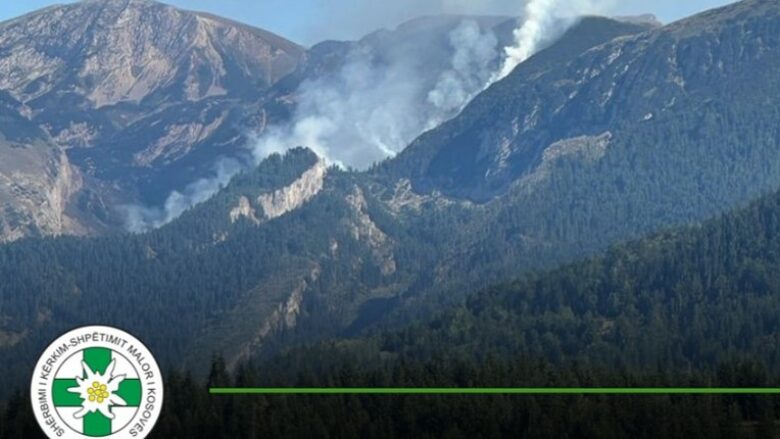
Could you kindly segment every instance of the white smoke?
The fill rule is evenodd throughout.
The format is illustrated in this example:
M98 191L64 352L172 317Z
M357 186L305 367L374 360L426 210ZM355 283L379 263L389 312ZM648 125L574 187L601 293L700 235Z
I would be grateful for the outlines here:
M253 149L258 162L270 154L298 146L309 147L322 157L337 165L362 168L395 152L412 133L416 131L421 119L414 97L421 92L419 82L415 80L415 71L402 60L389 66L375 65L372 52L361 48L350 54L347 64L337 74L303 82L296 93L297 104L291 123L270 128L258 138Z
M385 53L381 62L371 48L364 46L352 51L345 65L333 74L305 81L295 93L297 105L290 123L269 127L253 139L248 146L254 157L254 163L242 164L235 160L223 160L217 163L212 176L201 179L187 186L184 190L171 193L162 207L122 206L127 229L132 232L143 232L167 224L191 207L208 199L228 184L231 178L249 166L257 164L273 153L280 153L298 146L306 146L326 160L341 167L361 169L396 154L423 132L454 116L480 91L500 61L496 36L489 30L482 30L473 20L465 20L448 35L450 47L437 49L448 54L449 60L445 70L430 80L432 65L407 48L397 49L388 57Z
M543 41L548 41L557 33L562 33L581 16L586 15L602 14L612 7L614 0L528 0L525 6L522 24L514 30L514 45L504 48L505 56L502 67L491 79L490 83L504 78L516 67L538 51Z
M151 207L136 205L125 205L118 208L124 215L126 229L133 233L141 233L166 224L175 219L191 207L205 201L227 185L231 178L240 172L244 167L238 160L223 158L216 163L213 170L213 175L198 180L190 184L182 191L173 191L167 198L162 207Z
M388 64L375 62L375 55L370 49L364 48L352 51L347 64L334 75L305 82L297 92L297 105L293 119L289 125L273 127L257 139L253 152L258 160L296 146L306 146L330 162L340 166L361 169L396 154L423 132L454 116L478 93L495 68L498 60L497 39L491 30L483 31L473 20L465 20L449 34L451 57L448 68L441 73L432 86L422 79L429 73L420 69L435 68L412 58L412 54L397 56Z
M458 112L482 89L482 85L490 78L493 65L498 55L496 49L498 42L496 36L491 32L482 32L477 23L470 20L464 20L449 36L450 43L455 50L450 69L442 73L436 86L429 93L427 98L429 102L439 109L441 114L446 117ZM437 125L443 121L434 119L433 126Z
M503 49L504 57L500 60L497 39L492 31L483 29L473 20L465 20L449 33L450 59L449 66L430 81L430 66L415 53L402 51L379 63L370 46L363 46L350 54L347 62L337 73L305 81L295 93L297 105L290 123L269 127L249 144L256 165L272 153L281 153L296 146L306 146L331 163L344 167L362 169L398 153L416 137L459 113L470 100L492 83L505 77L516 67L561 34L581 16L606 12L615 0L527 0L519 27L514 30L514 44ZM136 233L166 224L194 205L206 200L226 185L234 175L249 166L233 161L220 161L212 177L200 179L180 192L173 192L162 207L125 206L128 229Z

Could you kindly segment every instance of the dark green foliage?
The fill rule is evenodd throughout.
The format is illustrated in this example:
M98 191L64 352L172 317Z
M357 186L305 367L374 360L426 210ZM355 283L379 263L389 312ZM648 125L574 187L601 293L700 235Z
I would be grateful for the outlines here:
M558 437L587 438L755 438L772 437L779 401L769 397L669 396L347 396L210 396L205 384L174 371L166 378L166 398L163 414L151 438L313 438L403 437L490 438L513 437L539 438ZM658 386L683 383L693 385L712 382L713 376L688 374L672 378L656 375L610 375L583 368L562 369L526 359L493 360L483 363L443 360L424 362L404 362L382 366L343 363L327 373L290 382L276 380L273 369L245 366L229 376L224 373L220 358L214 358L211 375L223 377L210 384L243 386L272 383L324 386L389 385L423 386L427 385L460 386L500 383L504 385L598 385L603 383ZM0 426L0 439L41 437L25 398L17 395L4 412Z
M720 219L613 248L603 256L542 273L524 274L606 249L610 244L675 224L701 220L775 190L780 184L779 113L776 104L780 14L776 7L763 14L714 14L679 26L602 45L573 60L556 60L553 52L542 53L476 99L462 115L420 138L400 157L365 173L330 170L323 190L302 208L260 226L227 215L242 195L251 199L290 183L317 159L300 148L234 180L224 191L167 226L146 235L28 240L0 248L0 321L4 374L0 381L0 393L12 391L8 383L26 382L30 365L50 338L77 324L106 323L122 327L145 339L164 364L191 363L193 377L173 374L160 437L400 436L501 437L737 437L743 433L773 436L777 402L752 398L372 398L348 397L208 398L201 382L345 385L449 385L676 384L771 385L779 383L780 338L780 195L773 195ZM498 168L497 136L537 111L540 119L512 141L510 157ZM293 326L278 314L267 339L258 334L303 281L306 292ZM425 194L417 210L392 207L399 178L408 178ZM1 434L20 434L30 422L19 396L8 403ZM607 133L612 136L603 153L582 139L551 160L545 148L560 140ZM354 234L366 218L387 237L384 248ZM260 367L231 368L243 354L265 358ZM207 378L208 352L225 348L228 360L217 357ZM325 337L340 337L337 341L296 347ZM395 271L381 272L391 252ZM356 192L365 195L365 207L354 202ZM425 317L402 330L398 326Z
M316 254L327 251L327 239L319 237L320 222L333 223L338 207L323 207L316 218L290 217L281 231L272 227L258 228L244 220L231 225L228 213L240 195L255 195L289 183L312 165L317 158L309 151L295 150L282 157L273 157L252 174L239 177L220 195L188 212L178 221L148 234L105 237L92 239L66 237L54 239L25 240L0 248L0 322L5 333L22 335L20 343L4 347L3 368L9 372L0 382L9 383L26 377L32 363L49 340L70 327L87 324L107 324L125 328L142 336L164 360L184 354L187 347L197 339L198 334L218 316L232 309L243 294L284 268L290 274L307 253ZM220 233L231 234L231 239L221 240Z
M385 178L407 178L423 193L441 192L481 203L483 211L461 222L438 222L448 235L457 230L445 257L448 272L470 276L467 289L506 280L511 272L549 266L599 252L616 242L645 235L667 226L704 220L777 190L780 185L780 112L773 97L780 93L776 72L780 66L780 10L774 2L749 1L729 6L673 25L607 42L571 59L549 63L559 45L573 43L566 37L522 64L509 76L475 98L459 116L422 135L393 160L384 163L375 172ZM593 138L610 139L599 148Z
M382 334L371 342L377 351L415 357L459 353L483 358L486 354L542 356L556 363L578 360L588 364L632 370L714 370L715 364L731 358L754 358L769 366L769 370L738 370L728 372L729 376L742 377L723 381L730 385L749 382L760 385L780 372L780 252L780 195L773 195L751 205L747 208L697 226L688 227L612 248L606 255L566 266L552 271L528 274L512 284L494 287L468 298L463 305L426 324L418 324L401 331Z
M655 31L602 44L571 60L573 54L610 37L640 31L636 27L601 19L586 19L561 40L475 99L462 115L420 138L399 157L366 173L330 170L323 190L302 208L259 226L248 220L231 221L229 214L242 195L250 199L290 183L317 159L302 148L264 162L258 169L237 178L217 196L193 209L168 226L144 235L83 239L71 238L27 240L0 248L0 341L7 366L21 376L48 340L69 327L86 323L109 323L139 334L166 360L182 356L204 365L207 353L224 348L231 364L243 352L272 351L284 342L310 341L320 336L353 335L377 325L400 325L459 303L467 293L513 279L529 269L545 268L605 249L610 244L669 225L708 217L779 186L777 106L767 97L774 89L777 10L770 8L766 15L748 14L745 22L714 16L715 37L694 22L688 35L676 28ZM599 350L598 318L609 320L602 309L579 309L555 325L523 318L522 328L537 326L523 346L541 346L559 356L582 341L579 334L553 339L588 310L591 314L578 323L596 334L594 348ZM502 143L484 136L529 115L537 103L543 102L538 125L513 141L511 158L493 182L477 182L503 153L497 150L477 151L483 139L490 148ZM419 197L419 208L392 208L399 177L409 177L417 187L470 197L470 190L501 197L479 206L454 199ZM542 150L559 139L608 131L613 135L603 156L572 153L544 163ZM294 325L276 325L260 346L250 346L272 314L303 281L307 290ZM698 44L712 42L711 54L723 62L730 82L723 82L721 69L696 70ZM649 321L649 311L634 297L635 303L618 302L610 312L624 311L623 320L639 316ZM379 246L354 229L369 221L388 238ZM620 73L612 102L593 108ZM358 212L348 199L358 191L365 195L365 211ZM546 305L558 312L556 297L568 294L609 294L602 292L556 292ZM590 82L576 83L591 66L600 71ZM686 349L705 355L716 346L694 346ZM682 92L674 77L681 74L689 83ZM742 43L751 49L742 57L733 49ZM667 61L680 50L680 69ZM625 53L607 64L615 48L623 48ZM763 320L755 331L771 329L771 320ZM622 328L617 321L604 321L606 327ZM677 352L667 352L665 358L681 359ZM760 306L760 299L745 306L751 310ZM652 99L642 97L656 86ZM758 40L767 54L755 48ZM651 110L654 118L641 120Z
M684 228L613 248L606 255L542 273L525 275L515 283L492 288L470 297L460 306L427 323L363 338L322 343L292 350L254 366L242 366L230 374L223 359L215 356L206 383L176 372L169 376L165 413L155 433L159 437L507 437L773 437L779 404L774 398L722 396L677 397L411 397L311 396L223 397L207 396L206 385L407 386L771 386L780 382L776 347L778 305L774 269L780 261L780 197L779 193L754 203L750 207L697 226ZM9 403L3 423L3 439L34 425L19 397Z

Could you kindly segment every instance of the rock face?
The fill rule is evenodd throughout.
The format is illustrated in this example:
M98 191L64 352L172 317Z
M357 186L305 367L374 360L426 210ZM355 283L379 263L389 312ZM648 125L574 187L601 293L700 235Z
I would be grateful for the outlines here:
M17 149L4 155L0 181L12 179L30 191L20 192L0 185L0 199L6 212L0 231L0 242L31 235L99 233L120 227L123 222L115 207L124 204L158 204L167 194L208 174L219 157L241 155L246 141L241 128L262 129L266 115L262 102L269 88L297 67L305 52L300 46L268 32L207 14L185 11L148 0L90 0L47 8L0 24L0 118L13 122L0 125L0 138L4 138ZM256 115L253 120L245 121L246 115ZM40 212L32 212L32 206L40 206Z
M277 190L270 194L263 194L258 198L258 202L262 209L264 214L267 219L273 219L298 208L309 200L322 190L327 167L321 159L310 169L301 175L300 178L288 186Z
M392 275L396 270L396 264L393 253L391 240L376 224L370 217L368 205L363 192L359 187L355 187L352 192L346 196L346 201L353 211L353 216L347 226L351 236L356 241L361 241L366 243L371 249L372 262L379 268L382 275L387 276Z
M246 218L255 224L260 224L260 220L257 218L256 211L252 206L250 200L245 196L240 196L238 205L232 209L229 214L230 219L233 224L241 218Z
M0 240L13 240L28 236L55 235L66 233L79 233L85 231L85 226L71 216L67 209L74 196L81 188L83 183L78 170L72 167L65 153L49 145L41 144L22 146L0 141L0 155L4 158L0 163Z
M244 195L240 196L237 205L229 211L230 223L234 223L241 218L245 218L253 223L258 225L265 221L280 217L301 207L315 196L322 190L327 170L327 166L323 160L318 161L290 184L269 193L264 193L258 196L254 202Z
M183 11L162 4L144 0L91 0L69 5L50 8L4 23L0 33L0 46L3 50L0 60L0 88L7 91L20 102L34 106L33 101L53 92L72 93L83 97L88 105L98 108L125 102L139 103L156 95L163 99L174 97L194 101L213 96L236 95L241 92L263 90L294 69L302 51L298 46L264 31L208 15Z
M548 146L543 152L541 161L537 167L532 171L524 176L519 180L518 185L532 190L535 185L551 175L557 162L567 158L579 159L583 163L591 163L600 159L606 154L609 143L612 137L611 133L608 131L597 136L580 136L573 138L559 140Z

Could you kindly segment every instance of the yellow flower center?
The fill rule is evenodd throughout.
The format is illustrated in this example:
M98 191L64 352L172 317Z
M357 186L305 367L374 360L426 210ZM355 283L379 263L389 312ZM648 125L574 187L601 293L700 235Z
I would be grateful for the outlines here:
M90 402L96 402L100 404L109 398L111 394L107 389L107 384L102 384L98 381L94 381L91 387L87 389L88 397Z

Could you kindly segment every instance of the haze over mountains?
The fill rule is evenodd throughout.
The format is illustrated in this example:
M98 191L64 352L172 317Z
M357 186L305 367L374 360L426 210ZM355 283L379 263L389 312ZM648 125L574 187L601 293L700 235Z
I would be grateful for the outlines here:
M271 33L210 15L180 10L148 0L88 1L52 7L3 23L0 98L4 103L6 166L0 196L3 212L0 239L6 242L24 237L66 234L87 235L146 230L165 224L193 205L208 198L240 171L250 169L269 154L304 144L336 164L364 168L398 152L420 134L457 114L469 100L482 90L499 67L502 48L513 44L517 20L509 17L455 16L425 17L407 22L393 31L381 30L354 42L324 42L307 50ZM549 22L539 46L549 45L568 24L567 20Z
M239 171L255 165L252 147L258 136L265 141L258 155L295 146L295 142L315 140L310 134L284 135L284 145L270 145L269 140L279 139L291 118L299 121L297 133L309 133L312 122L329 129L319 117L324 114L365 119L353 124L335 121L340 126L356 126L338 138L320 140L320 145L340 143L342 148L318 151L346 164L364 166L402 148L424 129L454 114L480 86L486 73L466 71L475 56L484 70L496 63L498 44L509 44L514 21L506 17L443 17L413 21L394 31L377 32L358 42L327 42L308 50L268 32L206 14L185 11L147 0L88 1L48 8L0 24L0 100L2 104L4 165L0 196L4 214L0 220L0 239L7 241L27 236L102 234L126 229L142 230L165 223L213 193ZM461 97L439 105L428 104L428 95L447 70L448 92L459 86ZM480 39L493 44L461 49L460 73L452 63L457 51L448 35L461 25L461 40ZM387 127L376 125L393 120ZM349 146L366 142L366 147ZM463 81L471 81L466 91Z
M200 365L215 350L223 351L231 365L296 342L356 335L379 326L397 327L417 318L432 316L478 289L515 278L531 269L549 267L600 251L616 242L650 233L662 227L700 220L741 205L780 186L776 71L780 70L780 4L750 0L659 28L592 16L581 20L560 38L473 99L454 117L415 139L400 155L360 173L330 166L310 150L299 148L249 167L222 190L166 226L142 235L22 240L0 248L0 350L23 366L52 335L74 325L100 322L119 325L140 335L163 358L187 358ZM415 21L394 31L378 32L358 42L325 42L305 52L260 33L237 27L239 34L291 62L289 75L256 83L257 93L230 91L225 75L247 71L225 63L227 49L220 49L224 67L198 76L199 94L187 101L186 79L144 93L137 103L113 86L97 94L118 101L102 107L82 93L86 79L72 74L44 86L56 90L25 102L25 86L9 97L8 119L29 130L12 151L55 151L83 186L61 185L58 194L80 194L73 204L49 202L67 213L72 208L108 206L106 193L126 203L140 201L145 190L156 193L158 206L171 191L205 175L221 157L251 155L237 126L263 127L300 120L301 84L335 84L320 78L344 78L344 59L361 50L372 51L370 70L381 72L395 51L412 41L441 48L430 72L414 81L429 85L405 96L427 109L429 92L453 66L450 35L463 24L460 16ZM167 145L144 166L133 161L149 152L122 136L168 136L174 120L191 125L194 115L229 113L200 143L180 149ZM59 110L70 128L69 117L114 134L83 147L57 145L39 124L56 118L34 108ZM198 22L222 26L219 19L178 12L147 2L107 2L139 11L158 7L200 29ZM470 18L477 36L492 28L497 41L510 38L512 27L498 18ZM176 59L183 79L192 73L190 60L224 44L210 41ZM20 213L2 216L12 226L34 228ZM39 19L71 9L42 10ZM35 108L38 99L62 103ZM20 116L18 109L30 107L33 117ZM90 111L68 112L64 103ZM208 96L215 83L226 90ZM98 8L89 1L71 8ZM51 163L35 155L39 168ZM146 78L137 69L131 78Z

